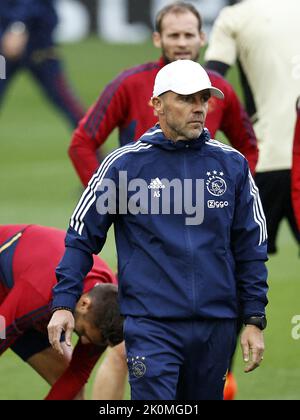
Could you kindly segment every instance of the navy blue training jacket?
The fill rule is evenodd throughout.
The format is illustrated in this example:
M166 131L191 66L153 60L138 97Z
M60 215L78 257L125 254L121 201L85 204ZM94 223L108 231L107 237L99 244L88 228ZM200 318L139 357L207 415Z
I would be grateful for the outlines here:
M72 216L66 239L66 252L57 269L57 276L59 283L55 286L53 307L65 306L73 309L82 291L82 280L92 265L91 253L98 254L104 245L109 227L114 224L118 258L118 271L121 312L125 315L175 319L208 318L236 318L240 308L244 317L264 314L267 301L267 271L265 265L267 258L267 240L266 223L257 188L250 173L246 159L233 148L211 139L207 129L195 140L173 142L167 139L157 125L144 134L138 142L127 145L111 153L104 161L89 183ZM199 216L197 221L191 217L191 211L182 204L183 210L180 215L180 198L180 183L183 179L192 187L191 203L204 210L204 217ZM142 209L146 213L152 199L154 207L151 214L119 214L125 212L120 203L120 193L128 189L120 173L133 182L127 193L126 203L131 202L131 209ZM159 205L168 189L170 196L169 201L171 214L160 214ZM111 199L111 212L104 214L104 198ZM142 183L149 187L141 199L137 185ZM112 181L116 187L115 195L105 186ZM175 179L175 188L168 188L167 182ZM177 190L176 203L173 193Z

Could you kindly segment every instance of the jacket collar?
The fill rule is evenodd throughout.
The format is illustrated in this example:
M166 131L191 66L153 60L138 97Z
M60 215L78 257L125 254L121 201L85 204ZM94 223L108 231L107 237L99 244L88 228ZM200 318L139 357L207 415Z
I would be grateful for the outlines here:
M175 142L167 138L162 131L159 124L157 124L146 132L140 139L140 141L154 145L167 150L178 150L187 148L196 149L200 149L204 143L210 140L210 134L207 128L204 128L199 138L187 141L181 140Z

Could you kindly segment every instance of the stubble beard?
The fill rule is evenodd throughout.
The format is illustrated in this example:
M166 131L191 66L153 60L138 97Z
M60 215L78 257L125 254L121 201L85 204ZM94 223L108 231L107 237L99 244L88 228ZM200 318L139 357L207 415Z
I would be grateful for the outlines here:
M199 138L203 130L203 127L202 127L198 129L193 129L183 128L177 127L173 125L169 125L169 128L173 138L177 138L179 140L173 140L176 141L182 140L185 141L189 141L194 140Z
M163 45L162 48L162 54L164 61L166 64L170 64L172 62L178 60L175 58L170 59L167 55L166 52L166 50ZM199 62L200 52L199 52L193 56L192 55L189 59L195 62Z

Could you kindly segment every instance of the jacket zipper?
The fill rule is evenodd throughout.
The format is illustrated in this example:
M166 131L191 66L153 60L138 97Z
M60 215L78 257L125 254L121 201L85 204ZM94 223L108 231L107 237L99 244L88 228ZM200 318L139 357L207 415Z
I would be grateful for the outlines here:
M192 305L194 313L194 314L197 313L196 308L196 285L195 280L194 259L194 254L190 232L190 228L193 226L186 226L185 229L186 236L187 242L187 257L188 257L187 261L191 261L192 262L190 270L189 269L190 273L192 288L192 300L193 298ZM189 175L187 163L187 153L189 153L189 149L187 147L187 150L184 150L184 179L192 179Z

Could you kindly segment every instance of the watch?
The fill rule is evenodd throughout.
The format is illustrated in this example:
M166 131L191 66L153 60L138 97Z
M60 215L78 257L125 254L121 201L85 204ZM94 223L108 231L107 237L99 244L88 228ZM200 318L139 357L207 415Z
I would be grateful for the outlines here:
M265 316L252 316L245 319L244 320L244 324L247 325L253 325L257 327L261 330L263 330L266 328L267 324L267 320Z

